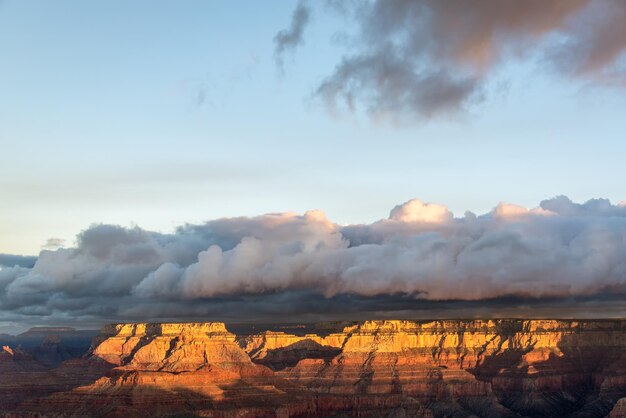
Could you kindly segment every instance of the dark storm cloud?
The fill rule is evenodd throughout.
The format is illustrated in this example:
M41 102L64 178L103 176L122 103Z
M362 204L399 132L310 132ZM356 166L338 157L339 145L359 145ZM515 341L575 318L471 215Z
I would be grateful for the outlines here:
M350 111L355 111L358 105L363 104L369 114L377 118L403 114L408 110L413 114L428 117L438 114L457 111L460 105L473 99L480 100L476 78L470 77L455 77L444 69L415 71L409 57L389 46L383 46L372 54L344 59L337 67L332 76L328 77L318 86L316 93L332 113L338 113L338 105L344 104Z
M93 323L118 320L171 320L211 318L232 320L281 318L328 319L365 313L378 316L449 315L452 309L470 316L522 312L548 313L550 306L558 306L562 315L578 312L591 316L621 311L620 298L626 295L626 206L598 198L579 205L562 196L541 202L540 208L530 209L502 203L485 215L455 218L445 206L413 200L394 207L388 218L369 224L342 226L332 222L320 211L219 219L198 225L186 225L169 234L112 225L94 225L78 235L76 247L42 251L33 266L14 265L0 269L0 320L24 323Z
M626 67L623 59L626 46L626 33L623 29L626 25L626 4L621 0L590 0L584 12L577 15L569 21L565 31L566 36L548 51L548 57L560 72L568 75L596 79L602 82L624 84L626 80Z
M28 267L33 267L37 259L37 256L28 256L8 254L0 254L0 266L11 267L15 266Z
M364 110L373 117L397 119L424 118L461 111L484 98L486 85L499 65L510 59L538 59L540 63L547 64L561 75L602 83L624 83L626 71L623 61L626 44L626 6L622 0L481 0L470 2L462 0L372 0L363 2L327 2L326 10L334 10L348 22L355 22L355 32L347 36L349 48L336 66L318 86L315 92L330 109ZM297 30L296 44L302 43L302 32Z
M303 43L304 37L304 31L310 20L310 9L304 0L300 0L292 15L290 27L277 33L274 39L275 48L274 55L278 67L282 70L284 65L283 56L288 51L294 50Z

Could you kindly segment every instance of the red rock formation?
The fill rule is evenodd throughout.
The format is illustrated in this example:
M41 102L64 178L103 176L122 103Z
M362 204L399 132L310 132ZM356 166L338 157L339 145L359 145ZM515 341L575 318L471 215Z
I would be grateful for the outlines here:
M340 414L364 416L556 416L622 416L626 394L626 321L551 321L493 320L489 321L368 321L352 324L324 334L295 335L271 331L237 337L219 323L165 324L123 324L104 327L86 359L67 361L60 368L45 372L49 390L11 404L13 414L67 412L79 415L122 416L188 413L209 416L330 416ZM16 393L32 384L31 380L9 387ZM81 374L93 377L81 380Z

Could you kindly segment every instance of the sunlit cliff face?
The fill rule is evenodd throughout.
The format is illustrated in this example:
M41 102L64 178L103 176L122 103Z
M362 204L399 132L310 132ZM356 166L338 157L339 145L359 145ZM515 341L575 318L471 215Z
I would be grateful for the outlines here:
M28 355L6 354L0 363L0 399L25 399L11 404L12 413L65 412L120 416L138 413L160 415L187 413L212 416L247 414L254 416L333 416L340 412L349 416L386 416L392 413L420 417L443 416L447 414L508 417L525 416L621 416L626 388L625 368L626 324L623 320L580 321L566 320L510 320L368 321L318 324L304 332L258 331L235 333L222 323L129 323L104 326L87 356L66 362L51 372L26 369ZM20 374L6 365L20 365Z
M290 213L219 219L200 225L186 225L169 234L111 225L96 225L78 234L76 247L42 251L33 267L8 267L0 270L0 307L4 320L46 319L51 321L68 315L95 320L102 318L187 318L228 313L233 319L251 312L272 314L297 313L410 310L422 303L439 303L443 301L484 301L488 305L501 300L549 301L577 307L572 298L603 299L623 294L626 277L626 207L600 199L577 205L564 196L544 201L534 210L501 202L492 212L478 216L470 212L456 218L445 206L413 200L395 207L388 218L369 224L342 226L332 222L320 211L311 211L301 215Z

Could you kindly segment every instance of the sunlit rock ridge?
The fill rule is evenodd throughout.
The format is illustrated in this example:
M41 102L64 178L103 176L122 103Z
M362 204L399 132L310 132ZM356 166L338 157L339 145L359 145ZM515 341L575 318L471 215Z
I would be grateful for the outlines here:
M55 369L44 369L27 356L7 348L1 356L0 399L20 399L5 408L5 416L41 415L140 416L162 416L185 414L216 417L253 416L281 417L294 416L342 416L493 417L557 416L584 417L623 416L626 404L626 356L626 320L463 320L417 321L397 320L325 323L304 327L273 327L261 331L252 326L247 330L217 322L191 323L149 323L115 324L104 326L88 352L80 359L68 360Z

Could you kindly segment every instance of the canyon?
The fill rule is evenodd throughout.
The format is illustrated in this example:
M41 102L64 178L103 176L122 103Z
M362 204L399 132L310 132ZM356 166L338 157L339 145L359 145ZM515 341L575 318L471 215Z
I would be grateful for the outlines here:
M501 319L497 320L444 320L430 321L384 320L326 323L306 326L238 327L218 322L113 324L104 326L84 355L36 356L37 350L5 345L0 352L0 415L8 417L35 416L106 416L305 417L311 416L420 417L626 417L626 320L537 320Z

